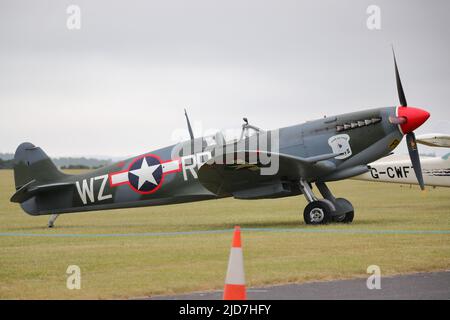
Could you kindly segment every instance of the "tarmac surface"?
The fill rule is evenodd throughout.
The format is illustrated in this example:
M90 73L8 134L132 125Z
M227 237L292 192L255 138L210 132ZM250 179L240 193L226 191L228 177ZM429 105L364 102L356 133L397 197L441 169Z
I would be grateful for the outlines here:
M367 287L367 278L360 278L356 279L283 285L247 289L247 299L252 300L343 300L347 299L364 300L379 300L383 299L394 300L450 300L450 270L444 272L420 273L405 275L385 277L381 277L381 289L375 289L369 290ZM218 300L222 299L223 291L212 291L170 296L160 296L150 297L146 299L181 300Z

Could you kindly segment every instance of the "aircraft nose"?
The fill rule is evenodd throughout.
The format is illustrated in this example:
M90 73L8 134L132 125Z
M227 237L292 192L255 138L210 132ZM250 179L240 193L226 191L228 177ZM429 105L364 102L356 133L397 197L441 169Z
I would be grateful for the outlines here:
M413 107L404 107L400 106L402 107L398 107L398 117L406 119L400 126L403 133L406 134L411 132L422 125L430 116L430 113L422 109Z

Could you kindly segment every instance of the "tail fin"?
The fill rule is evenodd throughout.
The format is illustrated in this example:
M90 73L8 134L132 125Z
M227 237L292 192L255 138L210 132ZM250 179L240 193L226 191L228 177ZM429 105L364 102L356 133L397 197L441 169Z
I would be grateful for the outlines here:
M30 143L26 142L19 145L15 153L14 160L14 174L16 191L32 181L39 183L48 183L57 181L66 176L66 175L59 170L52 161L41 148L37 147Z

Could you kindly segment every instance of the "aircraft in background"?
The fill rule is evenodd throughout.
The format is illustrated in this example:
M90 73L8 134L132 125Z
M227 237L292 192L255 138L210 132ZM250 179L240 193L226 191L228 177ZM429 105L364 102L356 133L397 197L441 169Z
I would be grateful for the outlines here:
M403 156L391 155L368 165L368 172L351 179L381 182L387 182L403 184L417 184L417 180L411 162L408 158ZM450 152L448 154L442 157L427 157L421 156L421 164L424 183L427 186L440 187L450 187Z
M405 184L417 184L417 179L410 160L406 156L392 154L388 156L368 165L369 171L352 179L380 182L387 182ZM426 186L441 187L450 187L450 153L441 157L437 157L421 156L422 173L424 178L424 183ZM420 135L416 137L417 143L433 147L450 148L450 135L447 134L433 133L429 134Z
M303 194L308 202L303 212L304 221L308 224L324 224L332 221L346 223L353 222L354 208L348 200L335 197L327 186L326 182L350 178L369 171L367 165L391 153L405 136L411 160L419 185L424 189L424 183L414 130L423 124L429 117L429 113L421 109L408 106L402 86L394 53L395 73L400 106L378 108L343 114L269 131L265 131L249 124L245 118L240 139L228 142L220 132L214 136L195 138L186 113L186 118L191 140L147 153L80 175L69 175L59 171L42 149L30 143L23 143L17 148L14 159L14 173L16 190L10 201L19 203L24 211L31 215L51 215L48 227L52 227L57 216L64 213L170 204L228 197L247 199L278 198ZM313 182L323 197L319 199L312 190Z

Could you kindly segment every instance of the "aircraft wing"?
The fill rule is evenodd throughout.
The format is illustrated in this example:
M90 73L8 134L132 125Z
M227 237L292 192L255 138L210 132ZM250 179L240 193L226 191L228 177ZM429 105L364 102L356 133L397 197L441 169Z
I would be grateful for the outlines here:
M295 182L295 185L299 181L301 177L306 177L311 172L317 170L325 172L335 169L334 163L328 160L342 154L338 153L323 154L316 156L305 158L279 153L268 153L260 151L247 151L221 155L213 158L201 166L198 173L199 181L206 189L219 196L233 196L237 198L244 198L248 199L252 198L269 197L276 194L283 194L290 191L289 183ZM265 159L271 159L270 165L264 164L260 157L265 155ZM278 166L270 169L269 165ZM264 174L264 171L268 172L273 171L269 174Z
M438 134L429 134L419 135L416 137L417 143L420 143L428 146L437 147L444 147L449 148L450 146L450 135L446 134L442 134L436 133Z

